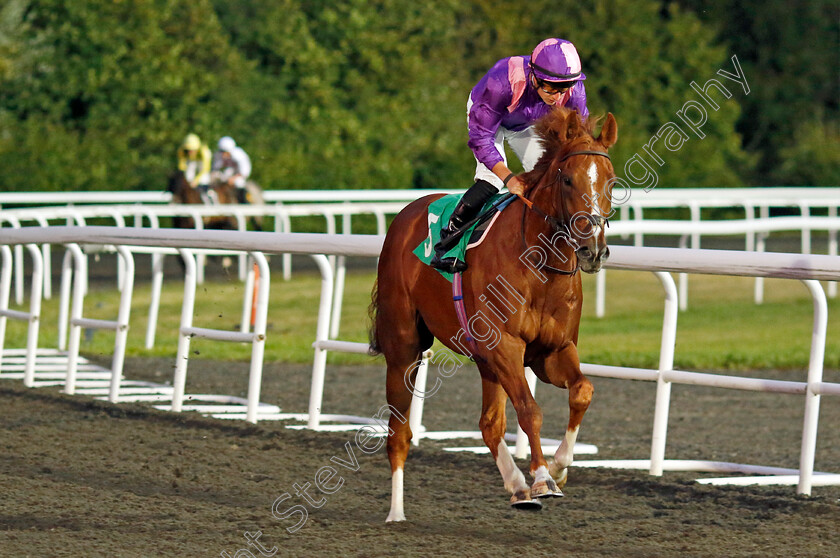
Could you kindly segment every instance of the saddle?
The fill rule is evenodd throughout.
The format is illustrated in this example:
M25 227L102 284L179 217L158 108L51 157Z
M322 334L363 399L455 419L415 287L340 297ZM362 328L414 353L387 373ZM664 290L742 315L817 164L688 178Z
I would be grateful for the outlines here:
M505 193L496 195L484 205L476 218L466 224L452 235L452 245L444 257L456 257L463 260L468 250L480 245L501 211L509 205L517 196ZM429 205L427 220L429 228L428 237L416 247L413 252L424 264L429 265L434 255L434 247L440 239L440 232L449 222L451 215L461 198L463 194L453 194L442 197ZM435 269L449 281L453 282L453 274Z

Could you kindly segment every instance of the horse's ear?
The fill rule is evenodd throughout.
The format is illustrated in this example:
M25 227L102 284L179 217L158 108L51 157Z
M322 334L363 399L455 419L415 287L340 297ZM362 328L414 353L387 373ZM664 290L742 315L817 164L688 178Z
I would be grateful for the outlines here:
M572 139L580 135L581 125L579 114L575 111L570 111L566 120L566 139Z
M605 121L602 127L598 140L604 147L608 149L616 143L617 139L617 123L612 113L608 113Z

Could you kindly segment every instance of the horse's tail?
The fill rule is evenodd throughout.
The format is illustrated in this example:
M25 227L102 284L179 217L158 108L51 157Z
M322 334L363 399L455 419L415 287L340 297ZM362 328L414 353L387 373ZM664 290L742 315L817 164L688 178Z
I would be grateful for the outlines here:
M369 335L369 344L368 355L375 356L381 354L381 348L377 334L377 322L379 307L379 300L378 281L375 280L372 290L371 297L371 303L368 309L368 315L370 320Z

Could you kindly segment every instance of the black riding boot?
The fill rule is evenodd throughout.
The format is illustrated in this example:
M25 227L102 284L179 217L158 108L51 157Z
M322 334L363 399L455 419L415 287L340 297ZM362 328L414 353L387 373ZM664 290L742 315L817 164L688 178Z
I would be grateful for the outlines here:
M443 258L444 254L454 245L447 242L443 247L444 242L449 239L456 240L465 232L461 228L474 219L485 203L493 197L498 191L495 186L484 180L478 180L472 187L467 190L452 213L448 226L440 231L440 241L434 247L435 255L429 264L437 269L453 273L463 271L467 269L466 263L454 257Z
M237 187L236 190L236 199L239 204L244 204L248 203L247 192L246 188L242 187L243 188Z

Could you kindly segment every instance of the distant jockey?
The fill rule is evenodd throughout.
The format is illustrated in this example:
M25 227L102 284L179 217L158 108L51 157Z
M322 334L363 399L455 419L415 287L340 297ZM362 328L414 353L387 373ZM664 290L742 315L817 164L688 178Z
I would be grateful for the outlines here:
M204 186L208 186L210 181L211 163L212 157L210 149L206 144L202 143L199 137L195 133L190 133L185 138L182 144L177 151L177 166L178 170L183 172L185 178L189 183L191 187Z
M212 170L215 177L228 184L236 187L237 199L239 203L247 203L246 181L250 176L252 168L250 158L242 148L237 146L235 141L229 135L220 139L218 143L218 149L213 157Z

